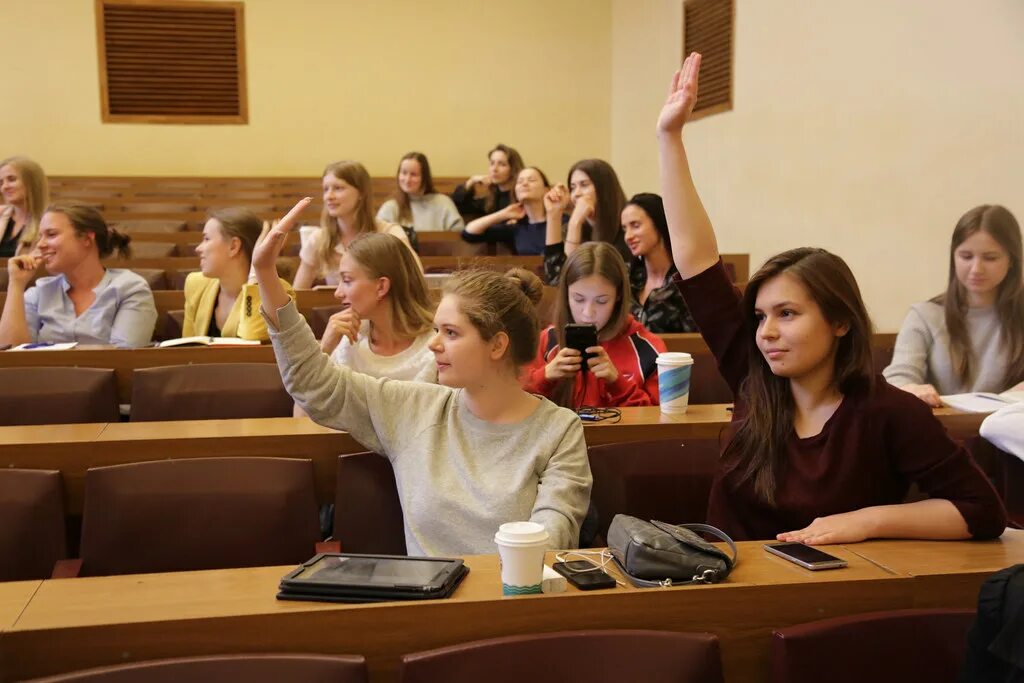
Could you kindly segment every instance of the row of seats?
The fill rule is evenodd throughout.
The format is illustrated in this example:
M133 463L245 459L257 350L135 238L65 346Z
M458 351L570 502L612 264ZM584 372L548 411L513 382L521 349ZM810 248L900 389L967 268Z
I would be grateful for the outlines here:
M634 630L592 630L520 635L471 642L402 656L398 680L402 683L519 683L526 681L561 683L622 683L630 680L651 683L723 683L719 639L713 634ZM771 645L771 679L773 683L839 683L927 681L931 683L954 683L965 658L967 635L975 616L974 610L940 609L907 609L839 617L773 630ZM363 656L291 654L287 655L223 655L127 664L39 679L35 683L158 683L187 680L196 683L244 680L250 683L289 681L296 683L368 683L369 675Z

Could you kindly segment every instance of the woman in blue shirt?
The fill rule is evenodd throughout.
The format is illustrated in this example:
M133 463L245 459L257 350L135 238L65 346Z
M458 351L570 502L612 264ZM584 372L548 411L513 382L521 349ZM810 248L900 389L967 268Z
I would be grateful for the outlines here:
M462 232L463 239L470 243L506 243L519 255L541 255L544 251L547 225L544 197L550 188L550 183L544 173L537 167L526 167L518 174L514 188L515 202L495 212L470 222Z
M144 279L132 271L121 269L106 269L101 261L116 250L121 257L128 257L130 237L108 227L98 210L85 206L50 206L41 219L37 245L32 254L14 257L8 260L9 286L0 323L0 344L14 345L32 342L77 342L85 344L110 344L121 347L138 347L150 342L157 316L153 295ZM40 264L53 276L40 278L32 288L27 285Z

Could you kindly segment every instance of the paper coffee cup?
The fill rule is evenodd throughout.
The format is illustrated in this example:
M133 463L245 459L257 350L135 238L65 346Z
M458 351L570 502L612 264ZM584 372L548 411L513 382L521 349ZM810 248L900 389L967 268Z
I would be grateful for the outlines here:
M657 355L658 380L661 411L668 414L680 414L687 412L693 359L690 354L678 352L668 352Z
M495 541L498 547L501 569L502 589L504 595L522 595L542 592L544 559L549 535L543 525L532 522L510 522L501 525L495 536Z

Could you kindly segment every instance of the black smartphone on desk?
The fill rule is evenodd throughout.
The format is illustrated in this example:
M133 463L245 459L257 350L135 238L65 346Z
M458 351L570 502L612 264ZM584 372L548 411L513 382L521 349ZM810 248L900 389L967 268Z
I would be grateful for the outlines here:
M597 565L585 560L565 562L557 562L552 565L553 569L564 577L575 587L580 590L592 590L608 588L613 588L617 585L614 578L600 569Z
M582 357L581 364L581 372L586 372L588 369L587 361L594 355L586 352L587 348L593 347L598 345L597 329L594 325L569 323L565 327L565 347L579 351Z
M847 562L813 547L797 542L765 544L763 549L809 570L817 570L848 567Z

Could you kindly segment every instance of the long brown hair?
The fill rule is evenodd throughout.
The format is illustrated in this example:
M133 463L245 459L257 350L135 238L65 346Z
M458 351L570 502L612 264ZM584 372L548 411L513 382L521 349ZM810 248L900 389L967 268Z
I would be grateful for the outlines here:
M423 196L435 194L436 190L433 183L431 170L428 159L423 153L413 151L408 153L402 157L396 174L396 187L393 197L398 207L398 222L402 225L412 225L412 217L410 199L409 194L402 190L398 180L401 170L401 163L407 160L415 160L419 164L421 171L421 191Z
M592 275L597 275L608 281L616 289L616 301L609 320L603 328L598 331L598 341L606 341L620 334L627 324L630 315L632 296L628 272L622 257L614 247L604 242L589 242L579 246L565 261L558 284L557 305L555 328L560 349L565 347L565 326L576 321L572 317L569 299L569 288L573 283ZM579 408L572 404L576 377L558 380L551 393L551 400L562 407Z
M356 161L345 160L332 163L325 168L322 177L330 175L347 183L357 190L360 196L355 212L355 230L357 234L375 232L376 226L372 209L372 183L369 173L363 165ZM326 237L318 245L317 256L322 268L331 266L334 258L335 249L340 239L340 231L336 219L330 216L325 203L321 216L321 227Z
M832 381L842 394L870 390L875 382L871 348L873 327L853 273L841 258L822 249L798 248L781 253L768 260L751 278L745 290L742 301L746 330L749 373L739 388L739 398L745 405L745 413L739 418L737 428L722 454L728 469L740 473L739 484L753 479L755 493L774 506L776 485L782 469L788 441L794 426L794 403L789 379L774 374L758 348L756 338L758 323L755 313L757 294L766 282L786 273L798 280L816 303L828 324L848 326L848 331L836 341Z
M93 234L99 257L104 259L117 251L119 257L126 259L130 258L131 252L130 245L131 237L113 228L109 227L99 211L89 205L50 205L44 213L60 213L67 217L77 235L83 236L89 233Z
M34 161L26 157L20 156L13 156L0 161L0 168L9 164L16 172L24 188L27 218L27 222L19 238L19 243L26 246L31 246L35 241L38 235L39 222L49 202L49 191L48 180L42 167Z
M229 241L233 238L239 239L247 263L251 263L253 251L262 231L262 221L255 213L243 208L228 207L228 208L215 209L208 212L209 217L217 221L219 225L221 234Z
M1000 205L981 205L970 210L961 217L953 232L950 249L949 276L946 292L932 300L943 305L953 366L962 383L969 384L976 370L972 356L970 338L966 325L966 317L968 310L967 291L956 276L956 250L965 241L980 230L993 237L1007 253L1010 265L1005 277L998 287L995 306L1009 360L1004 378L1004 386L1011 387L1024 379L1024 276L1022 272L1022 239L1019 225L1012 213Z
M590 235L584 238L603 242L614 243L619 239L622 232L621 221L621 213L626 203L626 198L616 173L611 165L600 159L585 159L575 163L570 169L567 178L567 185L571 186L572 174L579 169L588 176L593 184L597 200L595 208L594 225Z
M520 154L515 148L499 143L487 153L487 157L490 161L490 156L497 151L503 152L506 156L510 167L509 180L513 186L509 193L514 203L514 185L519 173L525 166L522 158ZM495 211L497 196L500 188L496 185L491 185L484 203L484 212L488 214Z
M371 233L361 235L351 242L345 254L357 262L371 279L386 277L391 281L387 298L392 311L392 322L396 335L406 339L418 337L432 329L434 307L431 303L425 279L410 250L397 238L387 233Z

